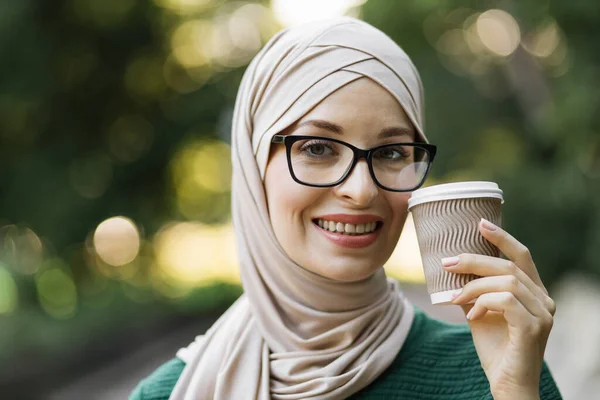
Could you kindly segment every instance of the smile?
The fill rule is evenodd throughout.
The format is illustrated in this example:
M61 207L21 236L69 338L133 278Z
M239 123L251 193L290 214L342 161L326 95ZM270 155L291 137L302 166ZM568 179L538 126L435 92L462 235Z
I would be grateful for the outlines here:
M367 215L358 216L354 215L337 214L319 217L312 220L313 224L317 230L333 243L341 247L353 249L364 248L373 244L379 236L382 230L383 222L377 216Z
M360 235L367 234L374 231L379 228L381 224L380 222L374 221L366 223L358 224L345 223L325 220L320 218L316 220L316 224L320 227L331 232L335 232L351 236L355 236Z

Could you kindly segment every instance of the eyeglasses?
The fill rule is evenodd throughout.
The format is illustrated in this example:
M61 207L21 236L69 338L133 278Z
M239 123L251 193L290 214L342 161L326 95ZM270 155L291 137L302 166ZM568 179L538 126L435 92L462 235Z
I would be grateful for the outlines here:
M371 175L376 185L388 191L399 192L413 191L423 184L429 171L437 150L435 145L420 143L392 143L365 150L339 140L315 136L283 135L275 135L272 139L272 143L285 143L289 170L292 177L299 184L314 187L331 187L342 183L350 174L358 161L362 158L366 160Z

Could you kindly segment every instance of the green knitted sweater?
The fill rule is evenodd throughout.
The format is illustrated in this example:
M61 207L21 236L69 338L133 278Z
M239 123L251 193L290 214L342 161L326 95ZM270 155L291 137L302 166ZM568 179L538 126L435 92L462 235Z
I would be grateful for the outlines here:
M365 388L351 397L353 399L409 399L446 400L474 399L478 400L493 399L490 393L488 381L481 366L473 342L469 327L465 324L455 325L432 319L419 309L415 307L415 318L406 341L395 360L382 375ZM161 366L147 378L141 381L131 394L130 400L167 400L185 365L181 360L174 358ZM540 395L542 400L562 399L558 389L546 364L544 362L540 383Z

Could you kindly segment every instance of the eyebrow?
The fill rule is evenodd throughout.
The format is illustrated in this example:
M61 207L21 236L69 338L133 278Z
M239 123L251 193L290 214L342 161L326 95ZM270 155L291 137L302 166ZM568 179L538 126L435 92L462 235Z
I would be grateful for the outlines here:
M308 120L299 124L298 127L309 125L313 126L317 128L329 131L336 134L343 135L344 131L340 125L324 120ZM401 136L405 135L410 137L414 139L415 135L414 131L412 129L403 127L389 127L381 130L377 136L378 139L380 139L397 136Z

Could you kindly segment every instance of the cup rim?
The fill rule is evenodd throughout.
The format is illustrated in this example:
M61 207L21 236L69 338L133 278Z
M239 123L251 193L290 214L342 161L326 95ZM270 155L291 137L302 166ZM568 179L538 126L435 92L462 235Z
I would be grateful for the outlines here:
M440 184L418 189L411 193L411 197L408 202L408 210L418 205L435 201L451 200L469 198L496 198L501 200L501 204L504 204L503 192L499 187L497 183L488 181L466 181L462 182L457 182Z

